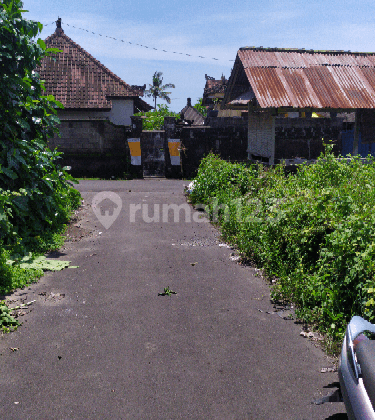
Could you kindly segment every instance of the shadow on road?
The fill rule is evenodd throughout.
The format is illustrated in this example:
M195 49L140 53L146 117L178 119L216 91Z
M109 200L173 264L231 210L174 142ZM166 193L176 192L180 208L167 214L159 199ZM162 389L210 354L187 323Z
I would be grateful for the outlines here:
M348 418L346 413L337 413L335 414L330 416L325 419L326 420L347 420Z

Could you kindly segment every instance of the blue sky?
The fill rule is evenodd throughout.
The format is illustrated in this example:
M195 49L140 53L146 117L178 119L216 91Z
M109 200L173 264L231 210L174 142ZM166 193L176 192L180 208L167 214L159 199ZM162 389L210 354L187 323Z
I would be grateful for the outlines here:
M332 49L370 52L375 50L375 18L373 0L322 0L316 1L298 0L268 1L218 0L214 1L194 0L188 2L170 1L130 0L126 1L112 0L100 1L74 0L24 0L25 17L46 24L40 37L45 38L54 32L56 19L61 16L65 33L116 74L129 84L143 85L151 83L153 72L162 71L165 83L174 83L177 87L171 90L171 109L178 112L185 106L187 97L192 97L193 104L202 95L205 82L205 74L219 79L223 73L228 78L238 49L245 46L286 47L313 49ZM134 45L135 43L144 45L150 48ZM144 99L152 105L151 98ZM119 39L114 40L105 36Z

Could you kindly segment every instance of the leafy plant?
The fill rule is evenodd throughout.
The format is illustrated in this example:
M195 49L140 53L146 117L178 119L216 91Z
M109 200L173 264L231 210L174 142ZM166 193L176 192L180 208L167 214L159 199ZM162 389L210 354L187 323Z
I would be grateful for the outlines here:
M47 271L60 271L69 266L70 261L61 260L57 259L48 259L44 256L36 256L29 252L29 255L25 256L18 261L10 260L6 261L8 265L12 265L16 263L21 269L33 269Z
M207 107L203 105L202 104L203 98L199 98L198 97L197 102L193 107L204 117L208 116L207 115Z
M20 324L12 315L12 310L6 306L4 301L0 301L0 326L1 330L5 333L8 333L17 329L17 328Z
M59 121L55 109L63 106L52 97L43 95L44 87L36 70L43 56L56 53L56 49L47 49L42 39L34 40L43 28L40 23L23 19L23 3L18 0L3 0L0 6L0 37L1 41L0 56L0 130L1 134L0 143L0 293L8 292L15 288L25 285L41 276L41 270L21 268L17 262L12 265L6 264L7 259L18 260L28 253L42 253L60 246L62 242L61 235L70 217L71 211L80 204L80 194L70 184L74 180L58 163L61 154L55 150L51 151L47 146L48 138L58 132Z
M334 342L341 339L347 323L353 315L360 315L375 323L375 215L373 211L375 204L375 166L372 157L368 157L368 164L363 164L359 158L337 160L328 145L326 151L314 165L300 165L296 174L286 175L282 165L269 169L262 166L248 167L223 161L212 154L202 160L190 198L194 204L205 204L213 221L218 223L229 242L235 243L244 257L263 267L268 277L277 279L272 291L274 299L293 301L296 305L296 313L302 321L315 324L316 328L326 333Z
M143 130L160 130L164 129L164 117L175 117L176 120L180 118L180 114L170 111L167 105L159 105L157 106L157 110L146 112L141 112L134 115L139 116L145 117L142 120L142 126Z
M176 294L178 293L171 290L170 289L168 285L167 287L165 287L163 292L162 293L158 293L158 296L171 296L172 294Z

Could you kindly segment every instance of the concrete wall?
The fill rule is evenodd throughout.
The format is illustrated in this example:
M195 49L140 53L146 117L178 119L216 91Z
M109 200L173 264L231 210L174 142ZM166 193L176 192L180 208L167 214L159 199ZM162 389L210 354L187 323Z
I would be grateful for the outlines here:
M134 100L116 99L111 99L112 104L112 108L108 115L109 119L113 124L118 125L131 125L131 117L134 113Z
M185 127L181 129L181 159L183 175L186 178L192 178L197 172L201 159L211 152L216 154L229 161L245 161L247 158L247 127L246 120L239 118L213 118L208 121L211 126Z
M56 136L49 140L49 147L52 149L56 148L64 153L62 162L62 165L71 166L73 176L110 177L123 177L125 173L131 175L132 169L130 163L130 154L127 139L126 126L116 126L108 121L104 120L63 120L60 125L60 133L61 137Z
M62 121L60 125L60 137L56 136L48 141L51 148L57 147L59 150L72 153L91 152L101 152L120 151L122 152L127 150L127 138L125 126L116 126L105 120L76 120L74 121Z
M143 131L140 138L141 150L142 163L143 169L143 176L156 176L165 177L165 156L166 152L165 143L165 131Z
M258 113L249 113L248 118L248 146L247 151L249 159L258 159L270 164L274 164L275 154L275 119L270 112L260 112Z
M142 118L133 116L130 126L120 126L103 119L64 119L60 125L61 136L50 139L50 148L57 148L65 153L63 164L73 167L73 174L77 176L84 174L88 176L121 176L125 173L138 177L145 175L156 175L177 178L182 176L188 178L195 176L202 158L212 152L229 161L245 161L249 158L273 164L285 159L303 158L314 159L324 150L322 138L336 142L336 151L340 150L343 121L338 118L275 118L269 113L252 113L249 120L237 117L219 118L206 118L206 126L196 126L176 125L175 118L165 118L165 130L156 132L142 132ZM132 164L127 138L139 138L141 143L141 165L136 166ZM175 163L178 159L174 158L174 164L172 164L169 153L169 139L176 143L180 140L179 147L173 153L180 151L179 165Z
M248 121L248 158L252 160L258 160L270 164L274 164L286 159L302 158L307 159L316 159L324 149L324 144L332 141L335 145L334 152L339 153L341 132L343 128L343 118L298 118L298 113L296 113L296 118L273 117L271 112L250 113Z
M316 159L324 150L324 143L328 143L332 141L335 146L333 152L340 153L340 144L341 133L343 129L343 119L337 118L276 118L275 123L275 164L281 160L286 159L302 158L307 159Z

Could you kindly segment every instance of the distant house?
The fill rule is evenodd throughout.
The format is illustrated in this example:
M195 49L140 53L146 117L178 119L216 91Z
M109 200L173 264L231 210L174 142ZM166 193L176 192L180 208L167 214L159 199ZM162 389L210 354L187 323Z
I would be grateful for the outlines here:
M191 98L187 98L187 105L182 109L180 113L181 114L181 118L185 124L196 126L197 125L203 125L204 123L204 117L199 112L199 111L194 108L191 103Z
M216 79L206 74L205 76L206 82L202 99L202 105L207 106L211 110L215 110L219 109L218 105L222 102L226 89L228 81L223 74L220 79Z
M61 27L61 19L59 19L54 33L45 40L46 46L50 48L58 48L61 52L44 58L39 69L40 76L45 82L46 93L52 95L64 105L65 109L60 115L67 119L71 116L75 118L94 118L107 119L117 125L130 125L130 116L139 111L147 111L153 108L139 97L143 95L142 87L131 86L126 83L66 35Z
M105 142L93 125L84 124L83 122L96 121L105 121L117 126L131 125L131 116L138 111L148 111L153 108L141 99L144 87L131 86L126 83L66 35L61 27L61 19L59 18L55 32L45 40L47 48L57 48L63 52L44 57L38 70L41 77L45 82L46 94L52 95L64 105L64 109L57 112L62 123L60 129L62 138L56 139L55 145L63 149L71 149L75 145L81 149L92 149L96 139L102 146ZM76 137L72 144L72 136ZM85 139L90 141L85 145Z
M64 109L58 111L58 116L61 122L60 127L60 136L56 136L49 141L50 148L56 148L64 152L64 164L72 166L74 174L105 174L109 172L118 175L127 171L126 162L130 159L126 131L131 124L131 116L138 111L148 111L153 108L142 99L145 86L131 86L126 83L65 34L59 17L55 32L45 40L47 48L56 48L62 51L43 58L40 66L37 70L44 81L47 95L52 95L64 105Z
M315 158L321 151L322 138L335 141L338 151L366 154L375 152L374 144L368 145L374 141L375 101L375 53L354 53L342 51L318 51L294 49L242 47L238 52L221 107L224 112L248 112L248 157L272 164L282 159L298 157ZM356 114L354 125L349 125L351 112ZM311 118L319 114L326 118Z

